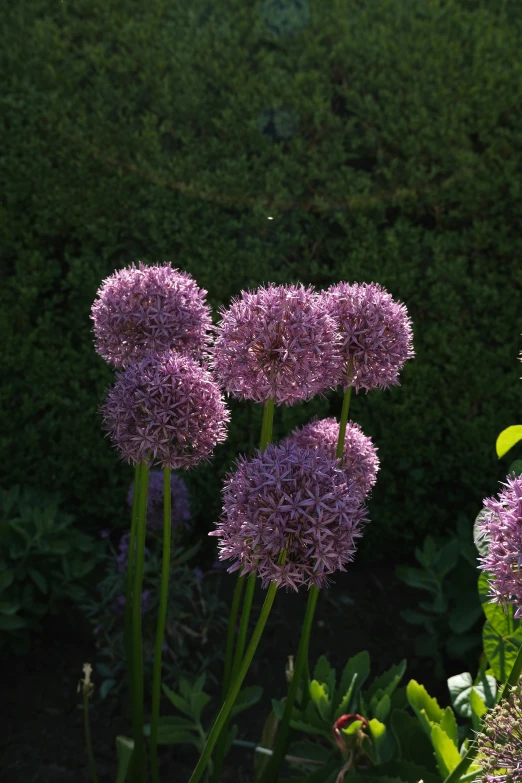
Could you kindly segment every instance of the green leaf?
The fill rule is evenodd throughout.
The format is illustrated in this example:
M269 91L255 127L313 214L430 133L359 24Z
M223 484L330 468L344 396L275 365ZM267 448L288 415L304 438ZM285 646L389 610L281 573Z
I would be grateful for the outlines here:
M407 622L411 624L418 625L423 625L431 620L429 616L423 613L414 610L410 610L406 609L400 611L400 616Z
M260 741L260 746L267 749L273 749L280 720L272 708L264 725ZM254 759L253 763L254 769L254 777L255 783L260 781L270 761L270 756L259 753L254 753Z
M352 711L352 707L356 702L356 696L369 675L370 671L370 657L368 651L362 651L349 659L343 671L339 687L332 702L337 702L338 706L334 714L334 720L347 712Z
M330 760L331 754L330 749L309 740L301 740L291 744L288 750L288 756L298 757L301 761L288 761L290 766L299 768L305 771L315 771L318 767L317 763L306 763L306 761L317 762L325 764Z
M403 710L396 709L392 713L390 723L392 732L399 747L399 754L400 758L417 764L426 766L433 771L435 768L435 764L432 745L430 739L424 731L418 718Z
M499 435L496 442L496 451L498 458L502 457L517 443L522 439L522 425L513 425L503 430Z
M440 723L441 728L443 729L458 749L458 730L455 715L451 707L447 706L444 711L444 715Z
M192 710L190 704L183 698L174 692L169 688L165 685L162 685L162 689L167 697L171 702L175 708L187 715L192 716Z
M0 593L6 589L13 583L14 579L14 571L11 569L7 569L0 571Z
M47 582L45 578L41 573L36 570L32 568L28 568L28 573L36 585L42 593L46 594L48 591L48 587Z
M11 631L17 630L23 628L27 626L27 621L20 617L12 615L0 614L0 630Z
M499 603L491 601L489 582L488 574L484 572L480 574L478 581L478 587L479 597L483 611L487 619L497 633L502 636L507 636L513 633L516 628L520 627L519 621L513 621L513 607L509 606L508 614Z
M117 683L116 679L108 678L103 680L99 689L99 694L101 699L104 700L112 689Z
M366 698L370 700L379 689L391 697L394 691L403 677L406 670L407 662L405 658L398 664L394 664L385 672L374 679L365 694Z
M158 744L166 745L177 744L191 744L199 747L201 740L198 728L194 723L178 716L167 716L159 718L158 725ZM150 723L144 725L144 735L150 737Z
M263 692L263 688L260 686L248 686L240 691L231 712L232 717L258 703L262 696Z
M457 747L440 725L434 725L431 730L431 739L435 752L438 769L444 780L461 761L461 757Z
M384 722L388 716L391 708L391 700L389 695L386 692L382 697L377 703L373 710L373 717L382 722Z
M331 715L331 705L328 696L327 687L323 684L314 679L311 682L309 687L310 697L322 719L329 722Z
M22 604L18 603L0 602L0 614L4 614L10 616L17 614L18 610L22 608Z
M197 721L200 720L202 711L212 698L205 693L201 692L197 692L192 694L191 699L191 706L192 714ZM237 714L238 709L234 714L234 708L230 714L232 715Z
M522 473L522 460L518 459L511 463L507 472L509 474L507 475L512 474L516 477L520 476Z
M495 678L490 676L483 676L477 685L474 684L470 673L467 672L451 677L447 680L451 701L457 713L463 717L472 718L472 710L471 699L472 693L476 694L482 702L488 706L494 706L497 688Z
M422 734L423 739L428 743L430 754L430 768L434 771L429 771L424 765L402 760L393 760L384 764L379 765L378 771L372 779L377 783L382 783L381 775L390 778L399 776L400 780L416 783L421 780L425 783L441 783L440 777L436 769L434 758L433 749L430 741ZM349 783L349 779L345 778L346 783Z
M335 686L336 674L334 669L330 665L325 655L321 655L317 662L313 674L313 679L323 684L327 685L327 692L330 699L335 691Z
M519 650L522 644L522 633L520 630L508 636L503 636L498 633L488 620L483 627L483 647L490 666L496 679L502 682L506 681L516 659Z
M444 712L438 704L437 700L429 695L424 687L414 680L410 680L407 686L407 696L409 704L417 715L424 730L429 737L431 737L432 724L440 724L444 716Z
M123 736L116 736L117 763L117 774L116 783L125 783L128 773L134 747L134 741L130 738Z
M458 538L450 538L450 540L440 548L437 558L437 565L436 569L439 576L442 578L448 574L456 565L460 554L460 544Z
M377 764L386 762L390 760L393 754L394 747L393 742L393 738L387 729L386 725L373 717L368 723L372 740L372 750L369 755L373 755L373 761Z
M438 581L431 575L422 570L400 565L396 567L396 577L408 585L415 588L427 590L431 592L438 592Z
M473 729L476 732L480 732L482 724L482 717L487 711L487 706L475 689L472 689L470 695L470 702L471 714Z

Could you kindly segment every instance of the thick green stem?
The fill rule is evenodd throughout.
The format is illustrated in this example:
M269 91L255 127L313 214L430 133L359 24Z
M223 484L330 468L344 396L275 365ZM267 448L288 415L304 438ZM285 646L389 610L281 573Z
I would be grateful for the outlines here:
M197 765L188 783L198 783L207 765L216 742L230 714L254 656L274 601L277 589L277 582L272 582L268 589L262 609L238 674L230 689L224 704L213 726ZM285 562L286 553L284 550L280 559L281 564Z
M141 470L141 462L135 468L133 499L130 534L128 550L126 584L126 600L124 618L124 636L129 696L132 714L133 690L132 640L132 593L134 569L136 532L137 522L139 490Z
M150 747L152 776L154 783L160 783L158 762L157 743L161 690L162 653L167 614L171 540L171 482L170 467L164 467L164 515L163 538L162 565L160 593L153 673L152 707L151 718Z
M272 783L278 779L280 765L285 755L288 743L291 716L299 685L302 681L302 676L308 662L308 651L312 625L319 592L319 588L315 585L310 588L307 606L300 639L297 656L282 719L278 729L272 756L262 779L262 783Z
M352 387L349 386L344 394L341 416L337 448L336 454L337 458L342 459L344 452L344 446L345 436L348 419Z
M84 714L84 724L86 743L90 776L93 783L98 783L98 779L94 757L92 746L89 717L89 696L85 689L83 694Z
M246 576L239 576L236 582L228 625L227 636L225 665L222 692L222 697L224 702L229 689L231 677L234 653L234 639L238 612Z
M232 658L232 647L238 612L240 595L243 589L245 576L240 576L236 585L229 621L224 681L223 686L223 699L227 695L230 681L234 682L243 654L248 628L256 577L252 573L248 579L241 619L240 630L232 667L232 677L227 665ZM275 407L274 398L269 398L264 406L259 450L264 451L272 439L274 411ZM229 722L227 719L217 743L212 775L212 783L220 783L222 768L225 756L225 751ZM232 645L228 646L231 638ZM236 604L236 594L238 596Z
M255 574L251 574L248 578L243 607L238 638L233 663L230 680L233 684L238 674L244 652L253 597L255 586L256 578ZM212 773L212 777L213 783L218 783L221 779L226 747L230 719L226 719L225 723L217 743Z
M146 754L143 731L144 715L143 651L142 646L142 595L144 560L146 519L148 492L149 469L146 463L142 463L140 474L139 493L136 532L136 552L135 559L132 616L132 631L133 681L133 735L134 740L133 763L133 771L135 782L146 783Z

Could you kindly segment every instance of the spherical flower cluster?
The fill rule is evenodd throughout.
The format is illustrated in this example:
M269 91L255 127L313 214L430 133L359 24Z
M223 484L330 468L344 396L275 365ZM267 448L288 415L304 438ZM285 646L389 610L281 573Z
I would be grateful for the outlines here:
M217 334L212 350L212 364L218 379L229 394L238 398L264 403L270 398L274 398L276 404L290 405L309 398L339 384L342 377L341 341L333 320L325 310L318 295L302 285L271 285L267 288L261 287L255 293L242 292L241 297L233 301L229 309L220 308L221 320L216 330Z
M134 465L145 461L149 467L156 465L187 469L208 458L216 444L226 439L226 424L230 417L223 398L210 373L193 360L173 350L160 355L152 354L121 372L101 409L105 427L124 460Z
M521 783L522 779L522 686L513 687L505 701L495 706L485 714L481 732L477 738L477 755L476 759L483 771L483 778L486 783Z
M336 459L330 459L324 452L300 449L294 445L277 446L271 445L263 452L257 451L252 459L240 458L235 472L226 479L224 490L223 514L216 530L209 533L219 538L219 556L221 560L231 559L235 561L228 572L242 568L242 574L255 573L261 578L264 587L274 580L279 587L283 586L297 591L300 586L326 587L330 575L352 560L355 552L355 539L361 535L363 524L368 521L353 484L348 482ZM283 549L287 552L286 563L278 562Z
M149 475L147 510L146 525L151 529L163 529L163 521L164 478L162 471L152 470ZM173 526L180 524L185 524L191 519L188 490L184 480L172 473L170 477L171 495L171 522ZM130 486L127 497L128 506L132 507L134 495L134 481Z
M393 385L399 385L398 376L407 359L415 356L412 344L412 325L405 306L395 301L379 284L354 284L340 283L332 286L321 294L326 310L332 315L343 340L343 350L345 369L343 384L345 389L352 385L357 391L361 389L386 388Z
M490 594L494 602L502 604L512 604L517 607L514 618L522 618L522 476L514 478L509 475L503 489L499 494L499 499L491 498L483 500L485 512L479 526L479 540L486 536L488 540L488 555L479 558L481 569L494 577L490 583Z
M371 439L363 433L359 425L349 421L346 428L343 457L340 463L345 472L347 480L353 482L355 491L361 501L365 499L376 482L379 465L376 448ZM282 445L292 443L303 449L321 449L333 460L336 456L339 431L339 424L334 417L321 420L315 419L303 427L295 430L292 434L282 441Z
M126 367L144 358L148 352L174 349L195 358L201 357L209 341L211 322L210 309L205 301L206 291L200 288L189 274L172 268L170 264L147 267L140 262L139 266L132 265L111 275L102 283L91 311L91 318L94 322L95 344L96 351L107 361L117 367Z

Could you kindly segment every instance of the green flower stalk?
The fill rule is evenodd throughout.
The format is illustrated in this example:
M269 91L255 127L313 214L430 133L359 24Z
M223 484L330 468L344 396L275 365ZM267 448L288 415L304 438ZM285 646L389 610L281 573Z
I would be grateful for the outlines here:
M268 589L262 609L237 677L233 683L223 706L213 726L197 765L188 783L198 783L201 778L210 758L213 749L228 719L254 656L273 604L277 589L277 583L273 581ZM279 564L284 565L287 552L283 551L279 559Z
M160 598L153 670L152 709L151 720L150 747L152 776L154 783L160 783L158 762L157 743L161 691L161 677L162 655L167 613L171 542L171 486L170 467L164 467L164 519L163 538L162 567L160 591Z
M132 613L132 654L133 676L133 735L134 741L133 764L133 772L137 783L146 780L146 771L147 767L143 728L144 724L144 708L143 704L144 690L142 637L142 596L145 544L146 518L148 487L149 469L146 463L142 463L141 468L138 495L138 505L136 527L136 545Z
M136 531L137 525L139 488L141 471L141 463L138 463L135 468L134 486L136 489L133 496L131 524L127 564L126 587L126 598L124 620L124 636L128 683L131 707L131 711L133 715L133 675L132 652L132 606L133 580L135 556Z

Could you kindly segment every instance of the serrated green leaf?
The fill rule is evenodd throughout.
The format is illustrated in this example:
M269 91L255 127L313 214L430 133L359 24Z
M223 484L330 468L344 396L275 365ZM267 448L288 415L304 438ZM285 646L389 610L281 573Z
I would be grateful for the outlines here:
M400 682L406 670L407 662L405 658L398 664L392 665L387 671L375 678L365 693L366 698L370 700L379 689L391 697L394 691Z
M458 730L455 715L451 707L447 706L444 711L444 715L440 723L441 728L443 729L455 745L456 748L458 748Z
M522 439L522 425L512 425L501 432L497 438L496 445L496 449L497 457L500 458L504 456L515 445Z
M435 752L438 769L444 780L457 766L461 760L460 754L455 744L445 731L438 725L434 725L431 730L431 739Z
M480 732L482 724L482 717L487 711L487 706L475 689L472 689L470 693L470 702L471 714L473 729L476 732Z
M417 716L411 715L404 710L395 709L392 713L390 721L391 729L399 748L399 757L407 761L424 766L433 771L435 770L435 762L430 738L426 734Z
M444 716L444 712L438 704L437 700L429 695L424 687L414 680L410 680L407 686L407 697L410 705L418 717L422 727L428 737L431 737L432 723L440 724Z
M327 692L329 697L331 698L335 691L335 671L328 662L326 656L322 655L317 662L313 674L313 679L323 684L327 685Z
M356 702L356 697L361 688L368 677L370 672L370 657L368 651L362 651L349 659L343 671L339 687L332 702L338 705L333 715L334 720L346 713L351 711Z
M373 718L367 722L371 734L372 742L372 750L369 751L371 757L375 764L385 763L391 759L394 749L393 738L387 729L386 725L377 719Z
M377 703L373 711L373 717L380 721L384 723L389 714L391 707L391 701L390 696L386 693L384 693L381 699Z
M324 721L329 721L331 716L331 707L326 686L315 679L311 681L309 689L310 697L321 717Z

